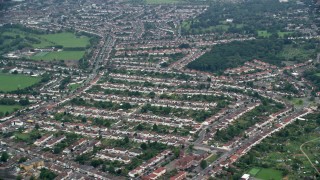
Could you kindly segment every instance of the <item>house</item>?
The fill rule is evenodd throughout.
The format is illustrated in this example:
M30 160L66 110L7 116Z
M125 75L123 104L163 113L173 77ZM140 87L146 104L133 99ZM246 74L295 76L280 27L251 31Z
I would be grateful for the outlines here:
M161 167L157 169L152 173L154 174L158 177L160 177L164 174L166 173L166 168L162 167Z
M194 156L190 155L188 155L180 159L176 162L176 166L179 170L180 169L184 170L189 168L194 165Z
M187 173L185 171L182 171L178 172L178 174L172 177L170 177L170 180L182 180L186 178Z
M37 146L39 146L41 145L53 137L53 134L48 135L44 136L33 143Z
M137 167L137 168L129 172L128 175L133 178L139 175L143 172L144 169L140 167Z
M242 175L241 180L249 180L250 176L249 174L243 174L243 177Z

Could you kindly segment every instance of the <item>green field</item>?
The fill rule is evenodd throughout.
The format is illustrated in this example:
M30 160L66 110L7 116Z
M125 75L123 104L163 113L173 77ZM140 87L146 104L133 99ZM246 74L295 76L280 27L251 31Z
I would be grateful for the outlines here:
M27 57L33 60L42 60L46 61L59 60L78 60L82 58L87 48L90 44L90 37L85 36L74 33L68 32L64 32L51 34L47 34L35 33L27 31L17 28L7 28L0 32L0 36L2 36L4 40L0 47L0 53L7 53L16 49L20 49L25 47L30 48L45 48L60 47L64 50L60 52L40 52L34 55L35 56Z
M319 169L320 165L315 162L319 160L319 147L320 143L319 139L320 127L319 129L320 121L320 112L314 114L310 114L304 117L305 121L298 120L288 126L280 131L265 139L258 145L252 148L247 154L240 158L238 162L235 163L236 169L241 169L238 172L239 176L245 173L251 174L253 176L256 172L255 178L264 180L275 179L305 179L308 177L314 177L317 173L299 147L304 144L303 149L317 168Z
M15 136L15 138L20 140L23 141L29 141L30 139L30 135L25 133L16 133Z
M34 44L34 47L41 48L47 47L48 45L48 43L54 45L60 45L64 47L87 47L85 46L89 45L89 38L85 36L78 37L74 34L73 33L65 32L66 33L48 34L44 35L40 35L38 36L42 41L42 43L38 44Z
M252 168L248 173L252 176L259 179L264 180L280 180L282 179L282 175L281 171L276 170L268 168L269 169L263 168Z
M264 30L259 30L258 32L257 30L258 36L259 37L268 38L273 34L269 32ZM293 33L291 32L284 32L278 31L277 34L280 38L284 38L286 36L284 35L289 35Z
M261 169L257 168L252 168L249 172L250 175L252 176L256 176L257 174Z
M206 160L208 163L209 164L213 163L217 158L218 160L219 155L215 154L213 154L206 159Z
M278 36L282 38L284 38L285 35L289 35L293 33L291 32L278 32Z
M75 84L72 84L68 86L68 89L72 91L76 89L82 85L78 83Z
M0 113L6 114L4 113L8 112L11 113L15 111L16 110L21 108L21 106L17 105L0 105Z
M281 171L276 170L268 168L269 169L262 168L264 169L262 169L257 173L255 177L259 179L266 180L280 180L282 179L282 175Z
M42 52L38 53L35 55L31 57L31 59L36 60L52 61L53 60L78 60L82 58L85 52L83 51L61 51L59 52L55 51L53 52Z
M70 48L75 47L85 47L90 44L89 40L91 38L84 36L77 37L74 33L68 32L59 33L51 34L43 34L43 35L27 33L22 31L18 29L10 29L10 32L8 31L2 33L1 35L4 35L14 37L19 36L22 38L26 38L24 37L29 36L39 40L41 42L39 43L31 43L34 48L45 48L60 45L64 47Z
M271 36L272 34L267 31L257 31L258 33L258 37L260 37L267 38Z
M33 85L39 82L42 79L39 77L32 77L23 75L19 75L7 74L0 73L0 82L1 86L0 87L0 91L8 92L20 89L24 89L25 88Z

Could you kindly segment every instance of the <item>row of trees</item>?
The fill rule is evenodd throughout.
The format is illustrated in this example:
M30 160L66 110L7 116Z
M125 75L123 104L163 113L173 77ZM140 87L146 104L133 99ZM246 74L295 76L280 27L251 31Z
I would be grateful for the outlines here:
M215 2L211 4L207 11L201 14L194 20L190 20L190 30L189 27L181 29L183 33L188 34L198 32L204 30L210 32L225 32L232 33L251 34L255 34L257 30L266 30L272 34L276 35L280 31L284 31L288 23L307 24L311 22L299 20L297 18L291 19L287 19L284 21L280 18L275 18L271 15L276 14L283 17L288 16L288 11L292 11L307 7L305 5L297 4L294 2L282 3L277 0L262 0L260 1L248 0L236 3L225 2L223 1L219 2ZM222 23L228 18L233 19L233 23L227 24L228 28L211 28L214 27L225 26L226 24Z
M116 110L122 109L124 110L128 110L136 106L129 104L131 103L124 102L120 104L109 101L104 102L100 101L96 101L88 102L81 98L75 98L71 100L71 104L81 106L86 106L99 108L103 109Z

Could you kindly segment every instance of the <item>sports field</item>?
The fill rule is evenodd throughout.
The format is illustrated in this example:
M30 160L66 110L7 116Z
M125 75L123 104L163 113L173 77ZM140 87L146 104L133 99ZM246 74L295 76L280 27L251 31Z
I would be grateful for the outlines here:
M39 77L34 77L22 75L5 74L1 73L0 74L0 91L6 92L15 91L13 90L23 89L27 87L31 86L39 82L42 79Z
M268 168L252 168L249 172L250 175L256 178L263 180L281 180L282 178L282 172L280 171Z
M11 36L12 38L6 39L4 43L0 47L0 52L5 51L3 52L16 48L20 46L24 46L36 48L45 48L60 47L64 50L60 52L40 52L28 58L35 60L42 60L46 61L59 60L78 60L82 58L87 48L90 44L90 37L69 32L65 32L50 34L39 34L26 31L16 28L8 28L8 30L0 34L0 35ZM19 44L13 44L16 38L19 38ZM7 47L11 47L11 49L7 49Z
M73 33L65 32L65 33L50 34L42 35L37 36L43 41L39 44L35 44L32 46L39 48L43 48L47 47L47 43L49 43L53 45L60 45L64 47L70 48L71 47L87 47L85 46L89 45L89 38L85 36L78 37L74 34Z
M38 53L30 58L34 59L32 60L42 60L46 61L59 60L78 60L82 58L85 52L83 51L62 51L58 52L54 51L56 52L42 52Z

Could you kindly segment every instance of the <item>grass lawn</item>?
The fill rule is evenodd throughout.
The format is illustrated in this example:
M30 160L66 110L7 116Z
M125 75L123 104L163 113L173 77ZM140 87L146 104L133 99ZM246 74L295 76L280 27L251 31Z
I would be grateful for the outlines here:
M147 0L145 1L149 4L165 4L178 3L181 1L179 0Z
M30 139L30 135L25 133L15 133L15 138L20 140L23 141L29 141Z
M285 35L290 35L293 33L291 32L283 32L279 31L278 34L278 35L280 38L284 38Z
M315 75L320 77L320 73L316 73Z
M294 105L299 106L300 106L304 104L304 103L303 99L299 98L293 98L289 101L292 102Z
M44 48L59 45L69 48L72 47L85 47L90 44L90 38L85 36L78 37L74 34L69 32L58 33L52 34L44 34L42 35L25 32L22 31L18 29L10 29L10 31L6 31L1 34L2 35L10 36L14 38L17 36L21 36L19 37L24 38L27 36L37 39L41 42L39 43L31 43L31 45L35 48ZM9 40L7 41L11 41L13 40Z
M11 113L18 109L19 109L23 106L15 105L0 105L0 112L4 113L5 114L7 112Z
M264 169L264 168L260 170L255 177L263 180L281 180L282 178L282 172L277 170L271 169Z
M62 51L58 52L54 51L56 52L50 52L44 55L45 54L40 54L39 56L39 53L31 57L31 59L36 60L52 61L53 60L78 60L82 58L85 52L83 51ZM42 53L44 52L39 52Z
M39 82L42 79L39 77L34 77L22 75L5 74L1 73L0 74L0 82L1 86L0 87L0 91L2 91L7 92L25 88L33 85Z
M35 55L33 56L38 57L42 57L46 56L49 52L40 52Z
M258 33L259 38L260 37L267 38L271 36L272 34L267 31L265 31L259 30L261 31L257 31Z
M206 160L208 164L210 164L214 162L219 156L216 154L211 154Z
M43 35L39 35L40 38L44 40L43 41L41 44L35 44L34 47L46 47L47 42L57 45L61 45L65 47L87 47L85 46L89 45L89 38L84 36L78 37L72 33L66 32L64 33L51 34Z
M82 85L78 83L74 83L76 84L70 84L68 87L68 89L72 91L76 89Z
M250 175L252 176L256 176L257 174L261 169L257 168L252 168L249 172Z
M292 59L299 59L306 60L310 59L310 57L314 52L311 50L304 50L303 47L294 47L291 45L286 45L283 49L281 53L279 55L287 60Z

